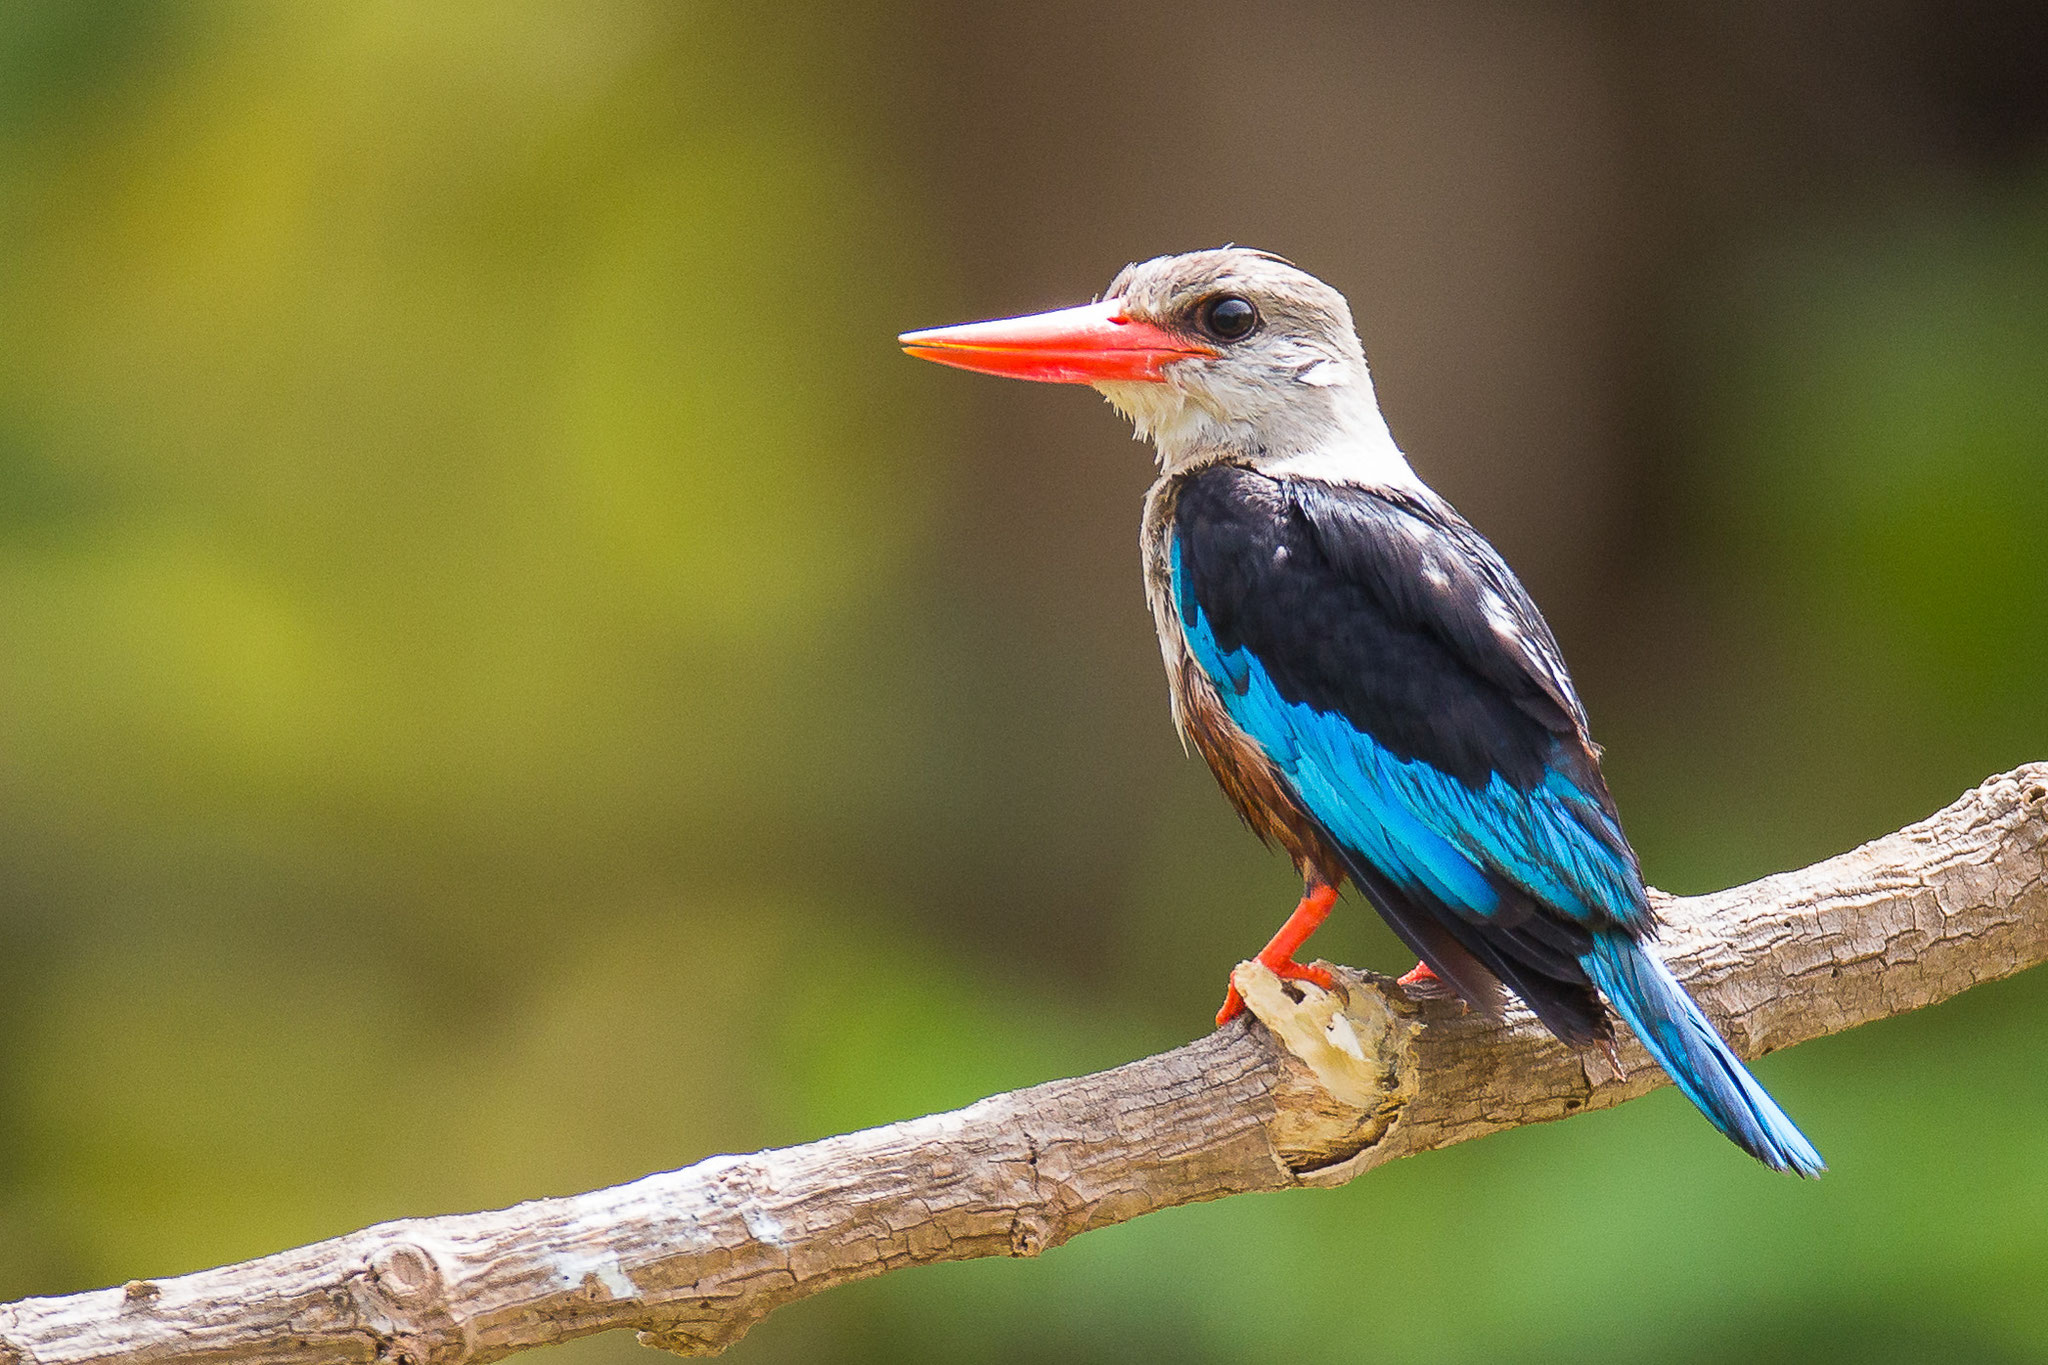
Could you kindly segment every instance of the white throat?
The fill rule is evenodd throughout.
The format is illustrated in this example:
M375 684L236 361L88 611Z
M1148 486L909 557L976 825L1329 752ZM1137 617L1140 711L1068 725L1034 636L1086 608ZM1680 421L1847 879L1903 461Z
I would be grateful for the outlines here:
M1245 458L1260 471L1276 477L1299 477L1365 487L1425 490L1393 439L1362 363L1331 374L1331 362L1324 362L1305 379L1289 383L1277 401L1243 405L1260 409L1246 418L1227 416L1199 389L1174 383L1106 383L1095 385L1114 406L1133 421L1138 436L1154 444L1163 473L1172 474L1225 456Z

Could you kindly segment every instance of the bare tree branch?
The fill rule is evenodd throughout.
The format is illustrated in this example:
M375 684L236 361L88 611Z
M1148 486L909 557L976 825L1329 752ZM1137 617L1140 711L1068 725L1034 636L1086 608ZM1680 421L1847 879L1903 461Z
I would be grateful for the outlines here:
M621 1186L484 1213L399 1221L230 1267L0 1307L0 1365L55 1365L110 1360L298 1365L385 1360L423 1365L494 1361L527 1348L616 1328L638 1328L643 1342L685 1354L715 1354L775 1308L823 1289L907 1265L997 1255L1030 1256L1083 1232L1165 1207L1247 1191L1339 1183L1383 1162L1511 1127L1618 1104L1666 1082L1632 1041L1624 1045L1625 1079L1600 1056L1567 1052L1522 1013L1491 1024L1445 999L1418 999L1386 979L1340 968L1340 992L1300 991L1245 963L1235 976L1257 1018L1115 1070L992 1097L964 1109L753 1156L720 1156ZM1991 780L1930 819L1818 865L1707 897L1662 900L1665 957L1746 1058L1920 1007L2048 959L2048 765L2030 765Z

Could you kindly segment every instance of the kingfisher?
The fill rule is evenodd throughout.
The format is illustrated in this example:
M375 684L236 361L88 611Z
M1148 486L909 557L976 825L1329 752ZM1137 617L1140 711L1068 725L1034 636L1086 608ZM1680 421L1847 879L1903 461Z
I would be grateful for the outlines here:
M1753 1077L1651 948L1659 928L1558 643L1525 589L1492 544L1415 474L1382 417L1349 306L1340 292L1279 256L1234 245L1129 264L1095 304L900 335L908 354L967 370L1096 388L1154 446L1160 475L1145 498L1141 537L1145 589L1165 662L1173 718L1252 833L1289 854L1305 886L1300 904L1258 956L1277 976L1334 988L1329 971L1293 957L1326 918L1347 878L1420 960L1403 983L1442 982L1474 1008L1497 1017L1510 990L1563 1045L1613 1047L1615 1013L1719 1132L1771 1168L1816 1177L1825 1167L1817 1151ZM1244 1009L1234 986L1216 1020L1221 1028Z

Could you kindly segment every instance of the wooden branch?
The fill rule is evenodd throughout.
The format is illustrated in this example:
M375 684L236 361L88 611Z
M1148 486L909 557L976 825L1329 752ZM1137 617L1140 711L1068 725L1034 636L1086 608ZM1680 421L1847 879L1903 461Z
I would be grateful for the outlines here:
M1490 1024L1447 999L1418 999L1387 979L1341 968L1339 992L1301 991L1246 963L1235 974L1256 1018L1116 1070L995 1096L963 1109L791 1148L709 1160L612 1188L493 1212L398 1221L231 1267L0 1307L0 1365L54 1365L111 1360L307 1365L377 1360L432 1365L493 1361L531 1347L616 1328L638 1328L642 1342L688 1355L717 1353L776 1307L835 1285L912 1264L995 1255L1033 1256L1080 1233L1162 1208L1246 1191L1341 1183L1380 1163L1511 1127L1614 1105L1667 1082L1631 1040L1623 1045L1624 1079L1600 1055L1567 1052L1523 1014ZM1665 957L1746 1058L1929 1004L2048 959L2048 764L1997 776L1934 817L1827 862L1707 897L1662 900Z

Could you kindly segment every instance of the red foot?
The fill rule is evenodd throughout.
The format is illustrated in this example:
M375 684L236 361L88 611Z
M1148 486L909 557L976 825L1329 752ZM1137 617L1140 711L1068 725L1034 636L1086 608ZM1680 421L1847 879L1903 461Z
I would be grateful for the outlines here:
M1317 965L1299 963L1291 960L1264 963L1281 979L1310 982L1326 990L1335 989L1336 980L1333 974L1325 968Z
M1397 983L1406 986L1417 986L1439 982L1439 978L1427 964L1419 961L1411 971L1397 979Z
M1335 980L1327 970L1294 962L1293 955L1326 919L1337 897L1336 887L1316 886L1308 891L1287 921L1258 955L1257 960L1283 979L1308 981L1325 989L1335 988ZM1219 1028L1244 1011L1244 1002L1234 983L1229 989L1223 1006L1215 1017Z

